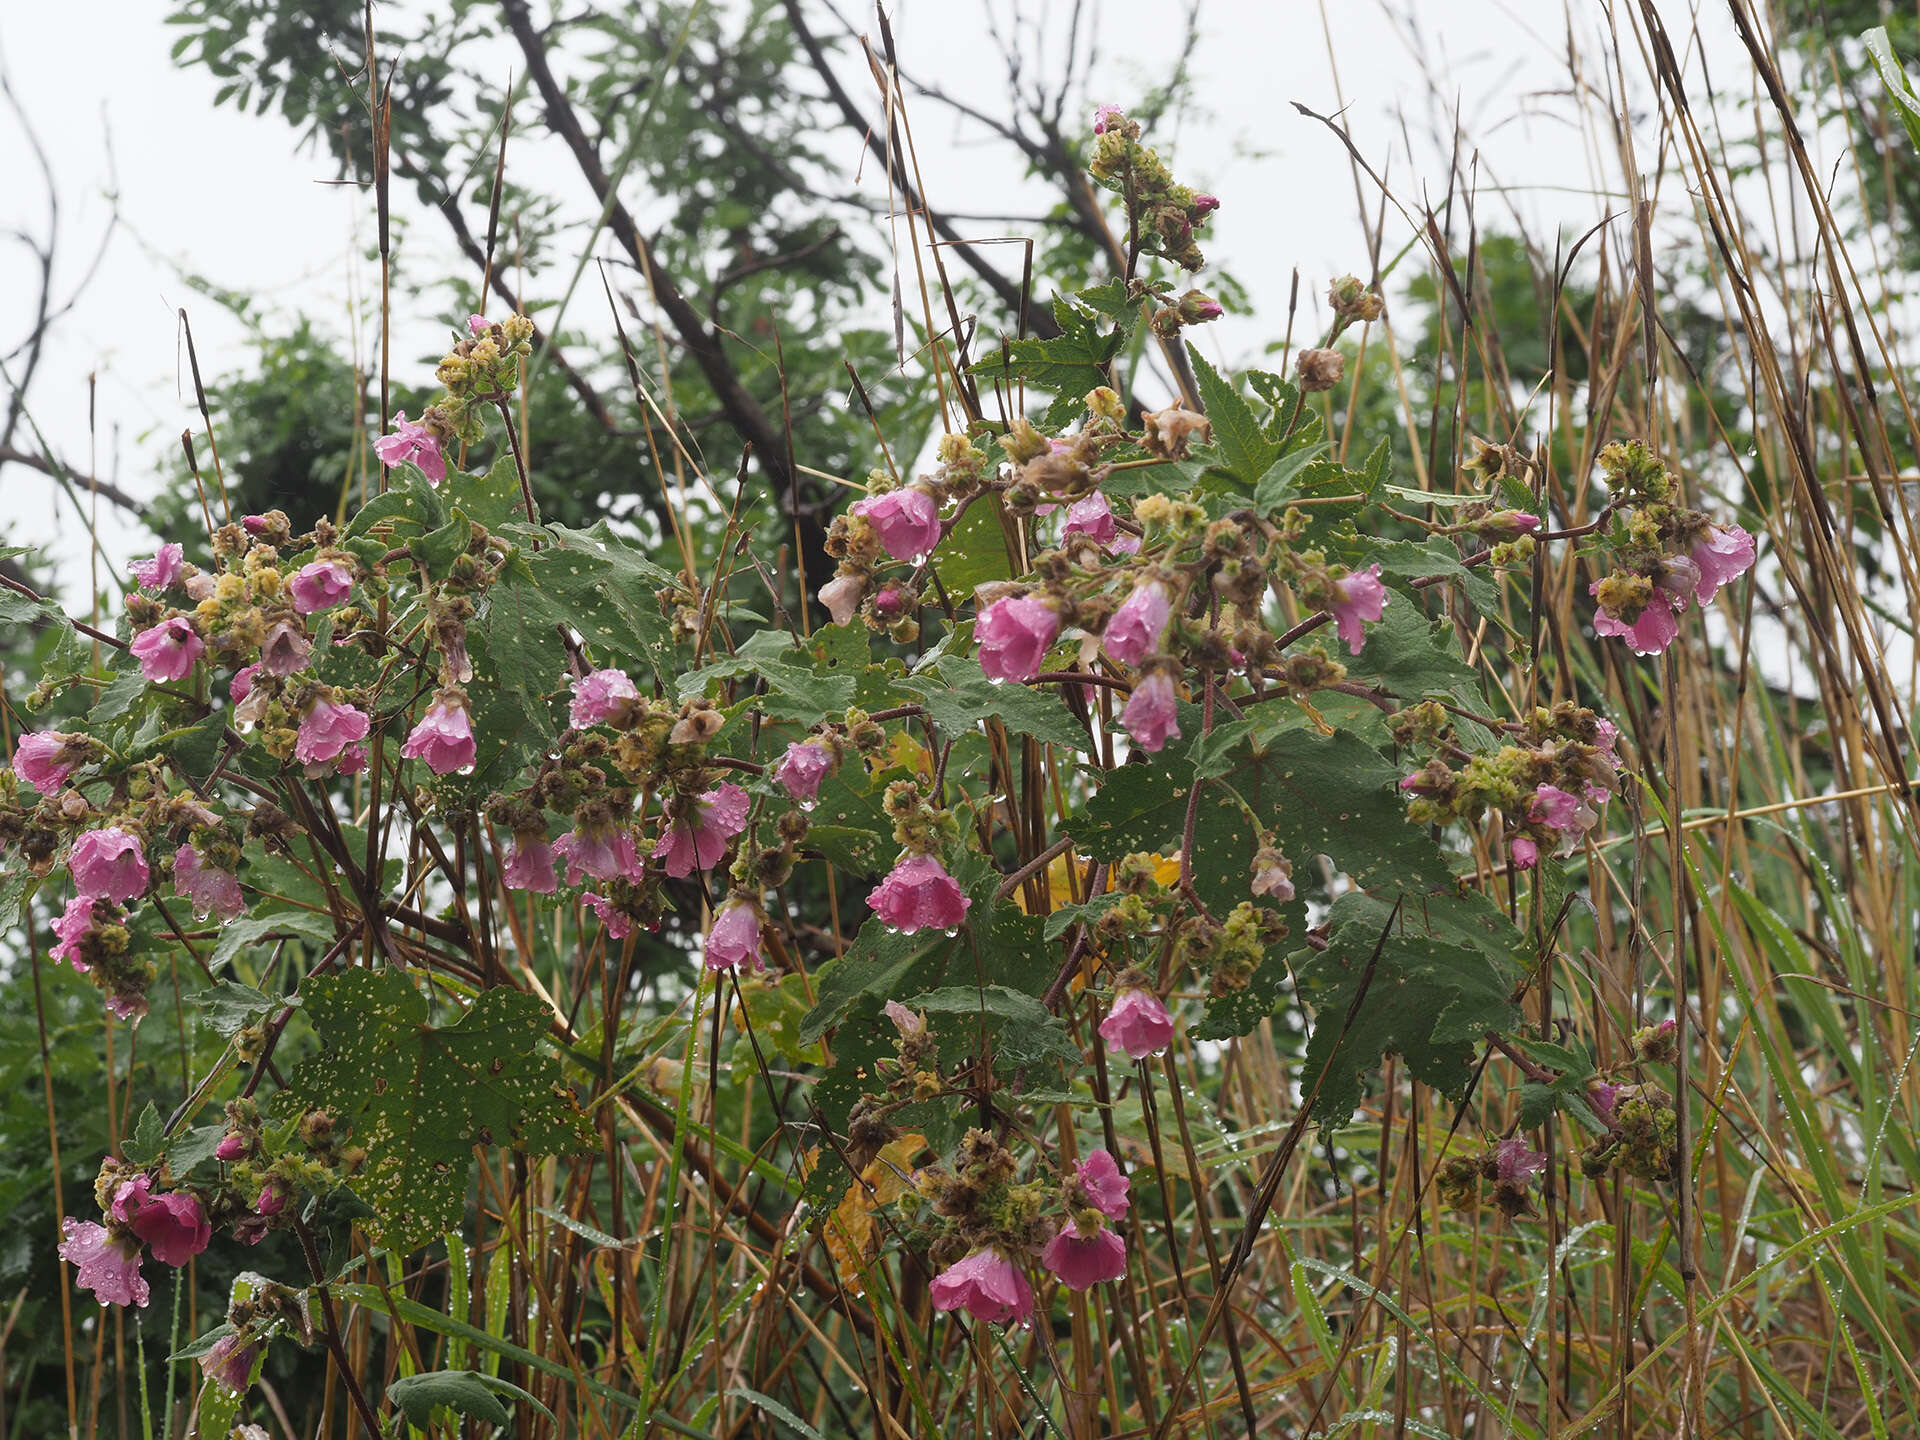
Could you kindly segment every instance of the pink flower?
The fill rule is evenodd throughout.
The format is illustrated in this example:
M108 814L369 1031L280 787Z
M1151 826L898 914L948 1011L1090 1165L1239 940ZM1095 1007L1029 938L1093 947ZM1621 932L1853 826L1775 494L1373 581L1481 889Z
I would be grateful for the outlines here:
M887 927L909 935L923 929L953 930L963 922L971 902L937 858L930 855L915 855L899 862L889 875L867 895L867 903Z
M668 876L683 879L695 869L708 870L722 858L727 840L745 828L751 802L746 792L735 784L724 784L697 799L690 814L673 821L659 839L651 857L662 861Z
M197 916L215 915L223 922L233 921L246 909L241 885L233 873L207 865L195 846L188 844L180 847L175 854L173 868L175 892L190 901Z
M1098 1282L1120 1280L1126 1274L1126 1252L1123 1237L1103 1226L1084 1238L1073 1225L1068 1225L1060 1230L1045 1246L1041 1255L1041 1262L1073 1291L1085 1291Z
M484 315L476 314L470 314L467 323L471 337L478 338L489 330L490 324Z
M976 1250L935 1277L929 1288L936 1310L947 1311L964 1308L975 1320L1002 1325L1011 1319L1025 1324L1031 1316L1034 1301L1031 1288L1021 1271L992 1246Z
M1695 596L1702 605L1711 601L1719 589L1750 569L1755 562L1756 550L1754 538L1739 525L1724 527L1712 525L1707 536L1691 547L1690 555L1700 574Z
M327 609L344 601L352 590L353 572L349 566L339 560L316 560L301 568L288 584L296 611L304 615Z
M22 734L16 744L12 767L19 779L43 794L50 795L57 791L79 764L78 759L70 758L69 744L77 738L57 730Z
M283 620L275 623L268 631L262 643L261 659L256 667L248 667L250 671L263 670L270 675L283 676L297 672L307 664L311 653L311 643L302 628L292 622Z
M53 923L53 928L60 941L49 950L50 957L56 961L67 961L77 972L86 973L91 967L83 958L83 942L93 929L95 899L85 894L74 897L68 901L61 915Z
M507 888L543 894L554 894L558 883L554 865L555 847L541 832L515 836L513 845L505 857L502 866L502 879Z
M902 1038L911 1038L924 1034L927 1028L925 1015L915 1011L897 1000L890 999L883 1005L883 1012L894 1025Z
M1512 868L1522 870L1533 868L1538 862L1539 848L1536 842L1525 836L1517 836L1510 841L1509 848L1510 861Z
M1167 1008L1153 992L1141 986L1127 985L1120 989L1106 1018L1098 1029L1108 1044L1123 1051L1130 1059L1137 1060L1161 1053L1168 1047L1175 1033L1174 1021Z
M791 743L774 771L774 779L797 801L808 804L815 800L822 780L834 767L832 750L823 742L810 740Z
M263 1187L255 1202L254 1209L256 1214L265 1217L271 1217L282 1212L291 1197L289 1188L285 1181L278 1179L271 1179Z
M463 696L441 692L410 733L402 749L403 758L424 760L434 774L469 773L475 765L476 745L469 714Z
M217 1380L229 1390L243 1394L251 1384L254 1365L258 1356L258 1346L246 1344L239 1334L229 1334L219 1338L199 1361L205 1375L211 1380Z
M851 508L851 513L866 520L875 528L887 553L895 559L918 563L928 555L940 541L942 531L938 505L930 494L915 485L858 501Z
M738 971L750 965L756 969L761 968L761 920L753 904L745 899L733 898L720 910L706 940L704 965L709 971L729 970Z
M231 700L237 705L246 700L253 687L254 681L261 668L260 664L250 664L236 672L230 680L229 691Z
M244 1157L249 1151L251 1147L246 1137L238 1133L228 1133L222 1137L215 1148L216 1157L223 1162L230 1163Z
M1113 615L1106 628L1102 642L1109 655L1126 665L1137 665L1145 656L1158 650L1162 636L1170 616L1170 601L1164 585L1157 581L1151 581L1134 589Z
M1354 571L1334 582L1335 598L1329 606L1335 617L1337 634L1347 644L1351 654L1358 655L1364 646L1363 622L1376 622L1382 619L1388 599L1386 588L1379 578L1381 567L1377 563L1363 571Z
M150 682L175 681L186 677L204 650L204 644L191 623L184 616L175 616L136 635L129 648L139 664L143 676Z
M1250 888L1254 896L1269 896L1282 903L1293 900L1297 892L1291 878L1291 864L1284 856L1270 850L1256 856L1256 866ZM1264 855L1266 863L1260 863Z
M374 451L388 469L411 460L430 481L438 482L445 478L446 468L438 440L424 423L410 423L403 410L393 417L394 433L374 441Z
M1122 107L1112 104L1101 104L1096 107L1096 118L1094 126L1094 135L1104 134L1123 114Z
M1660 653L1677 637L1679 629L1676 614L1686 603L1657 588L1652 597L1630 625L1604 609L1596 610L1595 631L1598 635L1625 638L1636 654L1647 655ZM1590 594L1597 594L1601 582L1594 582L1590 587Z
M1496 1148L1497 1181L1523 1185L1531 1181L1544 1169L1547 1158L1544 1153L1533 1151L1518 1136L1503 1140Z
M852 621L866 592L867 582L861 575L841 575L823 585L818 594L819 601L827 608L834 624L845 625Z
M1201 193L1195 196L1190 208L1192 214L1196 222L1205 216L1220 208L1222 203L1219 198L1211 194Z
M990 681L1029 682L1039 673L1044 655L1058 634L1060 617L1050 604L1031 596L1014 596L998 600L979 613L974 630L979 662Z
M1620 1087L1607 1082L1595 1082L1589 1086L1586 1092L1586 1098L1593 1109L1602 1119L1611 1122L1614 1118Z
M141 843L135 835L119 827L108 827L82 833L73 843L67 863L80 895L120 902L130 901L143 893L148 884L149 872Z
M632 932L632 919L614 906L614 901L590 891L583 895L584 900L594 911L605 927L609 938L624 939Z
M312 704L301 720L296 737L295 759L303 765L316 765L343 760L356 742L365 740L370 731L370 718L356 707L322 699ZM340 767L343 771L348 767L343 762Z
M184 551L181 544L169 542L162 545L154 557L148 560L132 562L129 569L141 589L154 592L163 591L173 585L180 578L183 568Z
M93 1293L102 1304L145 1307L149 1300L149 1286L140 1273L141 1249L129 1241L113 1239L106 1228L96 1223L78 1221L66 1216L62 1221L63 1241L58 1248L60 1258L77 1266L79 1288Z
M1062 538L1078 535L1083 535L1096 544L1104 546L1113 544L1119 533L1114 522L1110 503L1104 494L1097 491L1068 505Z
M1077 1164L1076 1176L1094 1206L1110 1219L1119 1219L1128 1213L1130 1182L1112 1155L1103 1147L1092 1151Z
M207 1248L212 1229L199 1199L182 1191L149 1195L150 1178L143 1174L119 1186L113 1206L114 1216L128 1223L133 1231L161 1262L178 1269Z
M1122 712L1121 721L1135 743L1149 753L1159 752L1169 738L1179 738L1181 734L1177 721L1176 694L1171 677L1163 670L1154 670L1143 678L1132 692Z
M584 876L607 881L620 878L637 879L643 872L631 831L620 825L598 824L575 829L563 835L553 845L553 852L568 861L568 884L579 884Z
M569 718L572 728L583 729L595 724L611 723L627 715L628 702L636 700L639 693L632 679L620 669L602 669L572 681L573 698L570 704Z

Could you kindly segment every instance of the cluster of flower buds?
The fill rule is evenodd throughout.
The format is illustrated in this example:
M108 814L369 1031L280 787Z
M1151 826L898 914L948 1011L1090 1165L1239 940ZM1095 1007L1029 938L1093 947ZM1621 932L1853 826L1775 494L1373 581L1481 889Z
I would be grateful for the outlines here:
M1614 1168L1652 1182L1673 1182L1679 1165L1678 1118L1672 1095L1653 1082L1622 1085L1598 1083L1588 1089L1588 1101L1609 1129L1595 1139L1581 1155L1582 1172L1590 1178L1598 1178Z
M1518 1136L1505 1138L1479 1156L1454 1156L1443 1162L1435 1181L1442 1201L1457 1210L1470 1211L1478 1207L1490 1184L1494 1204L1507 1219L1535 1215L1531 1192L1534 1183L1545 1169L1547 1155L1529 1148Z
M1588 588L1597 605L1595 629L1599 635L1624 638L1638 655L1662 652L1678 635L1680 616L1695 602L1705 607L1722 587L1750 569L1757 558L1754 538L1738 525L1720 526L1703 513L1678 504L1678 483L1641 441L1610 443L1599 457L1610 495L1614 523L1610 543L1613 569Z
M1016 1180L1016 1157L989 1133L974 1129L961 1141L952 1167L930 1166L916 1173L916 1193L930 1204L936 1218L927 1232L929 1257L939 1270L929 1287L934 1306L941 1311L964 1310L976 1320L998 1324L1030 1322L1035 1297L1024 1267L1034 1256L1063 1283L1077 1292L1126 1275L1125 1238L1109 1225L1128 1214L1130 1183L1113 1156L1104 1149L1092 1150L1058 1185ZM1050 1197L1065 1211L1064 1221L1046 1218Z
M1399 784L1410 797L1408 818L1425 824L1478 823L1494 811L1503 817L1511 863L1516 870L1534 867L1543 851L1571 855L1597 823L1599 810L1616 791L1620 769L1617 728L1585 708L1566 703L1536 710L1522 722L1508 727L1510 742L1495 750L1469 754L1454 742L1448 712L1431 701L1397 713L1392 726L1401 743L1429 742L1437 748L1434 757Z
M1160 255L1189 272L1203 268L1204 258L1195 239L1196 231L1220 205L1218 198L1178 183L1156 152L1141 143L1142 128L1116 105L1102 104L1096 110L1093 152L1087 168L1096 181L1122 197L1128 209L1130 228L1144 251Z

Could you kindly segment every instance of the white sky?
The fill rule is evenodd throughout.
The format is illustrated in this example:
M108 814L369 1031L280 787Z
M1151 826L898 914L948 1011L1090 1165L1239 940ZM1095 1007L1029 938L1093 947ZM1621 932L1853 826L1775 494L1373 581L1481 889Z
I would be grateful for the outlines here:
M168 58L175 33L165 23L162 0L71 0L0 8L0 58L60 177L62 299L92 256L117 196L121 225L80 305L58 327L33 392L33 410L54 448L73 465L89 465L88 374L98 375L97 472L137 495L150 495L182 428L198 425L175 308L187 305L208 380L246 361L241 328L180 277L191 270L289 319L301 310L344 334L351 295L365 293L372 206L355 190L334 186L326 156L298 153L279 119L213 109L214 79ZM1594 195L1584 139L1566 117L1564 56L1569 13L1534 0L1394 0L1413 5L1424 29L1411 47L1375 0L1205 0L1197 61L1200 110L1176 138L1176 168L1182 179L1222 194L1206 247L1211 257L1250 284L1258 320L1229 320L1203 333L1229 358L1250 358L1282 331L1295 266L1304 304L1318 305L1329 278L1348 269L1365 273L1367 254L1348 157L1326 128L1294 113L1292 99L1345 117L1362 149L1407 202L1447 190L1445 156L1427 139L1451 124L1451 100L1431 101L1425 74L1460 101L1460 117L1480 161L1483 225L1511 205L1550 236L1555 225L1585 229L1607 207ZM955 22L982 0L902 0L894 14L903 65L994 104L985 26ZM919 151L935 205L959 211L1022 208L1007 194L1003 151L982 146L929 101L914 102ZM1125 101L1162 69L1174 36L1168 0L1106 0L1100 98ZM86 540L73 510L49 479L18 466L0 469L0 529L15 543L46 544L65 563L85 554ZM0 229L45 227L44 191L12 115L0 115ZM23 334L34 289L29 257L17 243L0 250L0 355ZM400 359L434 350L450 317L406 316L393 352ZM103 506L107 553L119 559L147 553L153 545L139 528ZM845 62L841 79L871 113L870 81ZM1389 217L1387 253L1406 242L1406 225ZM1601 22L1596 4L1574 7L1587 34ZM442 245L429 221L413 228L411 243ZM879 166L867 163L861 184L884 195ZM403 215L416 205L406 187L393 191Z

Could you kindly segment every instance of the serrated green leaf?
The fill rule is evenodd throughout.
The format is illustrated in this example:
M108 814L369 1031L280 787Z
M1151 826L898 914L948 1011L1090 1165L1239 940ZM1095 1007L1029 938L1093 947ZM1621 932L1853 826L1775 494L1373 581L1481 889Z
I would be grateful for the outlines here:
M1006 536L1000 517L998 493L988 493L970 505L932 554L930 566L950 595L956 598L969 595L980 585L1014 578Z
M289 1093L297 1107L324 1109L348 1124L369 1158L352 1185L375 1212L370 1228L379 1244L402 1254L459 1225L474 1145L491 1144L535 1154L560 1154L591 1144L591 1133L574 1098L561 1081L556 1057L540 1052L550 1016L538 998L505 988L485 990L451 1026L430 1026L427 999L398 971L354 969L305 981L301 995L323 1044L295 1073Z
M949 1025L972 1041L981 1029L992 1034L996 1064L1009 1069L1025 1068L1052 1059L1075 1065L1082 1054L1067 1033L1063 1022L1046 1009L1036 997L996 984L973 987L951 986L917 994L904 1001L908 1008L925 1013L936 1034ZM952 1017L946 1026L935 1017Z
M909 676L899 686L920 696L944 739L971 730L987 717L998 718L1011 734L1076 749L1088 749L1092 743L1087 732L1069 712L1054 686L1045 691L1018 684L996 684L988 679L976 659L950 656L940 659L931 675Z
M1195 345L1189 343L1187 347L1220 461L1245 490L1251 491L1280 455L1280 444L1266 433L1247 402L1230 382L1218 374Z
M209 969L219 970L224 967L243 949L270 937L302 937L316 942L331 943L336 937L336 928L331 916L300 910L285 910L241 917L224 926L209 962Z
M1291 451L1274 461L1259 477L1254 487L1254 508L1261 515L1270 516L1293 500L1300 498L1295 489L1295 483L1305 469L1319 458L1328 447L1324 441Z
M509 451L500 455L484 475L450 471L444 488L447 500L475 524L494 532L511 523L523 522L527 519L516 464Z
M244 1026L275 1011L288 1002L265 993L253 987L229 980L221 980L210 987L186 997L186 1003L202 1012L211 1028L223 1036L231 1036Z
M164 1124L153 1103L148 1102L138 1117L133 1134L122 1139L121 1156L132 1165L143 1166L158 1160L164 1144Z

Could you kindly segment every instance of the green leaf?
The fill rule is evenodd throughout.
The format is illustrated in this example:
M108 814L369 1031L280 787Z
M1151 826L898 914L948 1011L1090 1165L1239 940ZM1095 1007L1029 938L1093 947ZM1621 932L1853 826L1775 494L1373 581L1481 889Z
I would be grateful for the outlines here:
M1292 976L1286 957L1276 951L1265 957L1245 987L1210 997L1201 1022L1194 1032L1202 1040L1225 1040L1248 1034L1264 1019L1273 1014Z
M557 1059L540 1052L550 1016L538 998L508 989L484 990L453 1025L429 1026L427 1000L403 973L356 969L306 980L301 994L323 1045L296 1073L289 1091L297 1107L323 1108L348 1123L369 1157L352 1186L375 1211L371 1229L378 1244L400 1253L420 1247L460 1223L474 1145L494 1144L533 1154L561 1154L589 1145L592 1135L570 1091L562 1084Z
M934 551L929 563L950 595L957 599L970 594L980 585L1014 578L1006 535L1000 516L1000 502L997 493L988 493L970 505Z
M1053 310L1062 334L1048 339L1031 338L1007 341L1002 349L991 351L973 365L971 373L990 383L1024 382L1077 402L1089 391L1108 383L1105 366L1126 346L1127 330L1103 333L1100 314L1085 310L1066 297L1056 297Z
M728 1395L747 1400L802 1436L804 1440L824 1440L819 1431L795 1414L787 1406L757 1390L744 1386L735 1386L728 1390Z
M124 1138L121 1144L121 1156L132 1164L140 1166L149 1164L158 1159L164 1144L164 1124L153 1103L149 1101L140 1114L132 1135Z
M221 1035L230 1037L240 1029L257 1019L272 1013L288 1002L265 993L253 987L224 979L205 989L187 997L186 1003L202 1011L210 1027Z
M215 1155L216 1148L227 1132L225 1125L209 1125L190 1129L172 1138L165 1147L165 1156L176 1183Z
M944 1028L963 1034L970 1040L983 1029L993 1035L996 1065L1012 1070L1056 1059L1072 1066L1081 1060L1081 1051L1067 1033L1063 1022L1044 1007L1036 997L997 984L974 987L952 986L914 995L902 1003L926 1014L937 1035ZM954 1017L946 1028L935 1021L938 1016Z
M100 691L87 716L89 724L97 727L118 720L127 714L146 691L147 681L137 669L117 676Z
M1920 150L1920 98L1902 62L1895 53L1885 26L1876 26L1864 32L1861 38L1888 97L1898 111L1911 144Z
M679 678L675 694L681 701L708 694L712 683L745 676L763 679L772 698L762 697L758 707L771 717L810 726L831 714L842 713L855 703L858 681L870 663L865 625L827 626L806 641L771 628L755 632L732 654Z
M1295 490L1295 482L1308 465L1317 460L1328 448L1326 442L1320 442L1290 452L1273 462L1259 478L1254 488L1254 509L1263 516L1269 516L1293 500L1300 498Z
M473 526L470 520L457 511L446 524L407 543L408 556L425 568L431 578L444 581L450 574L456 557L465 552L472 540Z
M445 1407L464 1417L504 1426L510 1419L510 1414L489 1386L500 1383L495 1378L468 1371L431 1371L396 1379L387 1387L386 1397L403 1412L410 1424L424 1429L430 1424L436 1408Z
M1091 741L1086 729L1072 716L1054 686L1041 691L1025 685L995 683L988 680L976 659L947 655L936 664L931 677L924 674L902 679L900 687L920 695L944 740L972 730L986 717L998 718L1011 734L1080 750L1090 749Z
M1189 342L1187 348L1222 465L1248 490L1252 490L1280 455L1280 443L1269 437L1238 390L1216 372L1199 350Z
M517 524L502 529L518 541L540 540L541 550L522 550L492 594L488 617L495 632L495 654L501 654L504 643L530 644L537 650L546 678L540 694L564 684L566 656L554 627L564 625L578 633L592 655L639 663L669 680L674 676L672 626L657 601L657 592L674 584L673 577L650 560L643 549L615 532L603 518L584 531L551 524L537 528Z
M1517 961L1487 947L1460 945L1423 930L1423 906L1408 900L1388 932L1392 907L1364 894L1350 893L1337 900L1329 916L1331 929L1326 950L1299 949L1288 959L1316 1013L1302 1069L1309 1083L1326 1071L1313 1114L1323 1124L1345 1124L1364 1098L1365 1078L1387 1053L1401 1056L1414 1077L1453 1098L1463 1094L1483 1035L1508 1028L1518 1016L1509 996L1521 972ZM1357 991L1371 964L1373 972L1363 999L1348 1025Z
M509 451L500 455L484 475L449 471L445 489L448 501L475 524L495 532L507 524L526 521L526 513L514 457Z
M209 962L209 969L222 969L242 950L270 937L302 937L316 942L332 943L336 938L336 928L333 919L325 914L299 910L285 910L245 916L224 926Z
M348 524L345 533L348 538L363 537L384 521L392 529L417 529L423 533L437 529L447 522L448 512L437 489L412 465L403 465L389 472L389 489L367 502Z

